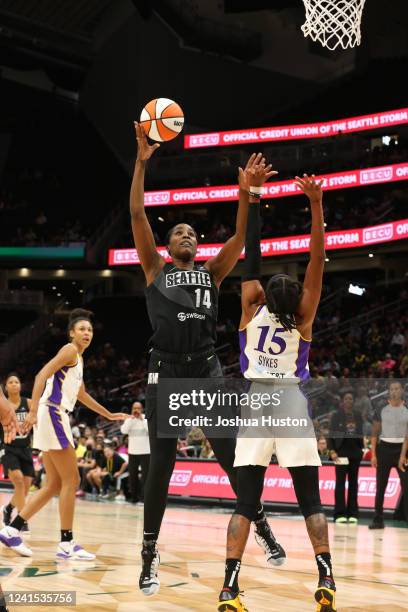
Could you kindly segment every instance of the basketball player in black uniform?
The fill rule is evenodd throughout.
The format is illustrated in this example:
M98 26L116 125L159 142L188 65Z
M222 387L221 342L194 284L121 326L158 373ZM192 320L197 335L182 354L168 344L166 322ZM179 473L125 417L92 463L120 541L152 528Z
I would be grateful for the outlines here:
M160 559L156 545L166 504L168 488L176 457L177 439L157 438L157 389L160 379L222 377L222 370L214 349L218 306L218 293L220 284L236 264L244 246L251 186L256 190L274 174L270 165L266 166L261 154L251 156L245 169L239 169L239 204L236 222L236 232L226 243L218 254L203 265L196 265L197 235L189 224L178 224L169 231L166 245L173 262L167 264L157 251L152 231L144 209L144 178L146 162L160 145L150 146L141 127L136 123L138 151L130 197L130 207L133 236L147 283L146 296L148 312L153 329L146 399L146 416L148 420L151 453L149 470L145 487L144 518L144 534L142 556L143 567L138 585L145 595L154 595L159 589L160 584L157 575ZM232 487L236 491L236 475L233 467L236 439L214 439L209 440L217 459L229 477ZM275 540L260 506L255 525L268 558L281 557L283 552Z
M9 525L11 521L11 516L14 508L21 510L24 506L26 496L30 488L32 480L35 475L30 444L30 434L17 433L15 439L10 443L5 443L3 447L2 464L14 486L14 493L9 503L1 508L3 524L5 526ZM31 400L21 396L21 381L17 374L12 373L7 376L5 383L5 387L9 403L11 404L15 411L16 418L19 423L23 423L30 409L31 404ZM26 522L22 529L23 532L28 532L28 526Z

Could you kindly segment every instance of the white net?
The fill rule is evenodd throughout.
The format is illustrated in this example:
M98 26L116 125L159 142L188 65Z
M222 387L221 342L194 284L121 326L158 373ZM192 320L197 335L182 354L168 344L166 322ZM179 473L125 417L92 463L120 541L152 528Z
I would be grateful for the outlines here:
M344 49L351 48L361 43L361 19L364 6L366 0L303 0L306 11L306 20L301 28L305 37L310 36L314 41L318 41L325 47L331 50L335 50L339 45Z

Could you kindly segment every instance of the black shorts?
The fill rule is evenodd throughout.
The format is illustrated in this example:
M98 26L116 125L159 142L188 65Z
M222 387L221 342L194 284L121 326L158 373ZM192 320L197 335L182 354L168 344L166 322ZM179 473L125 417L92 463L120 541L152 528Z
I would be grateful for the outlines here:
M148 383L146 391L146 400L145 411L147 420L150 420L156 411L157 405L157 388L161 378L171 379L202 378L220 378L223 376L222 369L214 348L199 353L174 355L155 350L151 352L148 371Z
M30 477L34 477L35 473L32 456L32 449L29 447L6 447L5 452L2 458L2 462L6 478L9 470L20 470L24 476Z

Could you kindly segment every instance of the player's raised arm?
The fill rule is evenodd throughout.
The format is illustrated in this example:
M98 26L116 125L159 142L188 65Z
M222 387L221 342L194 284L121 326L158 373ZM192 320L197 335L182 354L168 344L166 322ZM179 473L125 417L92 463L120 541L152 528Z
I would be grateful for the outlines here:
M304 174L302 178L296 177L296 183L309 199L311 208L312 220L310 247L310 259L307 267L303 285L303 292L298 311L298 315L302 318L301 325L304 328L312 325L314 320L320 299L322 287L322 283L325 259L325 246L324 223L321 182L315 180L314 174L310 177Z
M135 122L135 126L138 146L137 156L131 188L130 197L130 209L132 230L135 244L146 279L148 285L151 283L165 264L165 260L161 257L157 251L153 233L151 228L145 210L144 201L144 187L145 169L147 161L159 146L159 144L149 145L144 131L140 125Z
M241 297L242 311L240 325L241 329L245 327L251 319L257 306L265 301L265 296L263 288L260 281L261 275L261 264L262 260L260 243L261 237L260 197L256 197L253 194L250 198L245 246L245 255L244 268L242 276L241 291Z
M234 267L237 262L244 247L246 237L250 187L260 188L266 180L277 173L271 170L271 165L265 166L265 161L261 153L251 155L244 170L239 167L239 202L236 220L236 228L235 233L224 245L219 253L208 261L205 266L212 274L215 282L218 286Z

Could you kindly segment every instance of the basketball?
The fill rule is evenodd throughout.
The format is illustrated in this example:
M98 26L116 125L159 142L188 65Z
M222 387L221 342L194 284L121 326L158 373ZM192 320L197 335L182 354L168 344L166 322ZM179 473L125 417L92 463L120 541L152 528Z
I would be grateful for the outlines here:
M140 123L148 137L153 140L158 142L169 141L173 139L182 131L184 124L184 114L180 106L172 100L167 98L159 98L151 101L143 108L140 118Z

